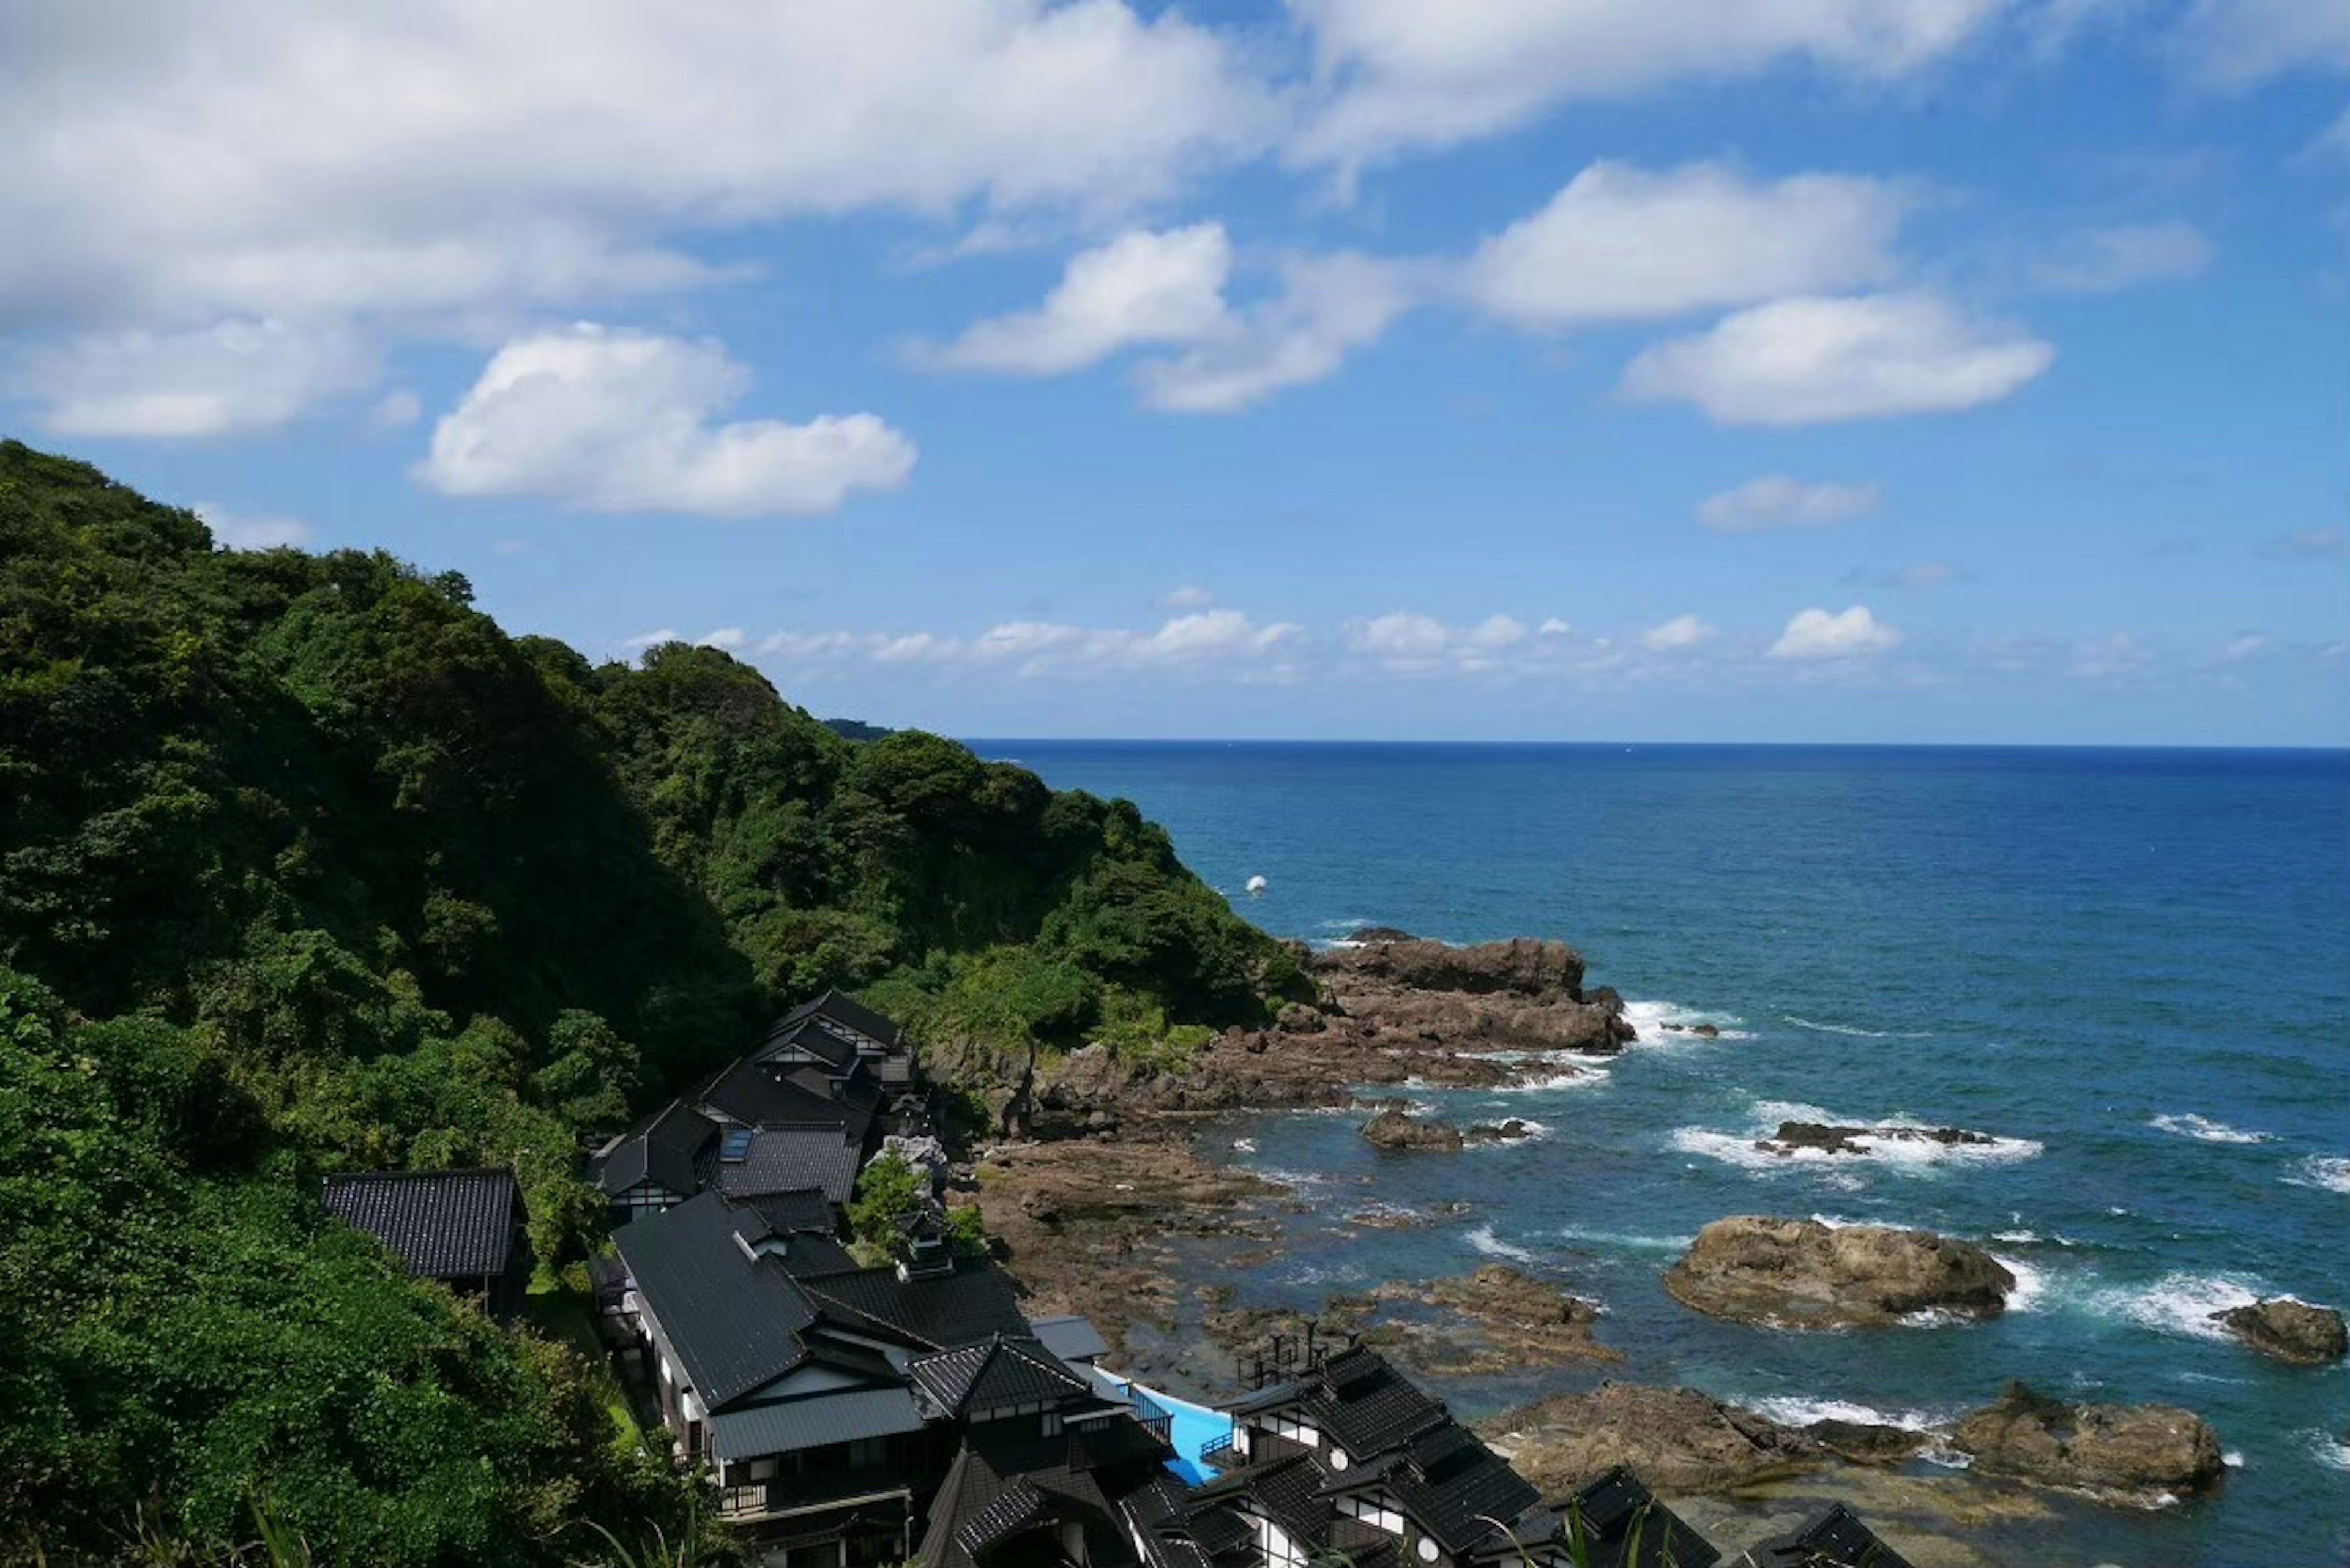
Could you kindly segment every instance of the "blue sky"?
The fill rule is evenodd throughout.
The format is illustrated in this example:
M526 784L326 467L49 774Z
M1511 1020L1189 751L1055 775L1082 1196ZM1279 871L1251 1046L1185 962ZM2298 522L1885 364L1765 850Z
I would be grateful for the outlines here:
M467 576L503 622L624 659L658 635L719 642L816 711L972 734L2333 744L2350 742L2350 21L2339 0L1317 0L1164 8L1110 0L425 4L0 6L0 431L93 461L160 497L200 506L229 545L375 545Z

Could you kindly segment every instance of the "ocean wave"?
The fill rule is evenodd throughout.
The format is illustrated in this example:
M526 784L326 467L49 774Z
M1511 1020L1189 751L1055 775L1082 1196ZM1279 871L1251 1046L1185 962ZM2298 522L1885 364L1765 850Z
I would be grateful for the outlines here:
M2009 1313L2029 1312L2042 1304L2047 1293L2048 1277L2041 1268L2010 1255L1992 1252L1991 1257L2014 1277L2015 1283L2005 1298L2004 1310Z
M2311 1428L2303 1433L2310 1451L2319 1463L2337 1471L2350 1471L2350 1442L2345 1442L2334 1434Z
M1610 1075L1606 1068L1584 1067L1560 1074L1492 1086L1492 1092L1498 1094L1524 1094L1605 1086L1609 1081Z
M1695 1240L1693 1235L1662 1236L1566 1228L1556 1232L1562 1239L1593 1247L1637 1251L1678 1252L1685 1251Z
M1920 1410L1889 1411L1846 1400L1791 1396L1781 1396L1742 1401L1746 1407L1786 1426L1804 1427L1821 1420L1835 1420L1924 1432L1950 1424L1956 1417Z
M1714 1039L1738 1041L1754 1038L1752 1033L1739 1026L1745 1022L1741 1016L1725 1012L1686 1008L1671 1002L1653 1000L1627 1000L1624 1005L1624 1019L1634 1026L1642 1043L1650 1044L1671 1041L1690 1043ZM1688 1033L1700 1024L1711 1025L1717 1033L1711 1037Z
M1229 1147L1233 1153L1253 1154L1258 1152L1258 1145L1255 1139L1248 1137L1232 1139Z
M1818 1033L1868 1039L1918 1039L1929 1037L1931 1032L1876 1030L1852 1025L1819 1022L1791 1014L1782 1014L1783 1021L1800 1028Z
M2154 1331L2208 1340L2226 1340L2231 1335L2211 1314L2242 1305L2249 1305L2269 1294L2258 1281L2241 1276L2201 1275L2176 1272L2148 1284L2112 1287L2091 1293L2085 1302L2093 1312L2122 1318Z
M2240 1129L2201 1116L2191 1114L2158 1115L2150 1118L2148 1125L2167 1133L2207 1142L2247 1145L2271 1141L2272 1135L2264 1132Z
M2045 1147L2037 1140L1987 1135L1989 1142L1945 1143L1926 1136L1904 1137L1902 1133L1930 1134L1935 1127L1906 1117L1846 1117L1814 1106L1795 1102L1756 1101L1748 1130L1736 1134L1699 1127L1682 1127L1671 1133L1671 1147L1686 1153L1700 1154L1756 1172L1794 1167L1809 1170L1846 1168L1863 1161L1907 1174L1920 1174L1949 1165L1995 1163L2034 1158ZM1851 1150L1766 1147L1781 1125L1791 1121L1866 1128L1848 1137Z
M1321 1172L1304 1172L1272 1167L1253 1168L1251 1174L1294 1192L1307 1192L1328 1187L1333 1179L1328 1174Z
M2298 1174L2285 1176L2282 1179L2291 1184L2350 1194L2350 1158L2316 1156L2299 1161L2293 1168Z
M1469 1231L1465 1238L1474 1250L1488 1256L1530 1264L1537 1261L1536 1254L1530 1250L1501 1240L1496 1236L1491 1225L1483 1225Z

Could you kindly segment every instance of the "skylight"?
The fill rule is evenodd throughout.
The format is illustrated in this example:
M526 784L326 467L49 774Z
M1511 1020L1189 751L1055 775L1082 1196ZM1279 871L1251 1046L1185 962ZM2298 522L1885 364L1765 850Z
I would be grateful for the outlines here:
M723 1137L720 1157L723 1162L740 1162L746 1159L754 1131L747 1127L732 1127L725 1131Z

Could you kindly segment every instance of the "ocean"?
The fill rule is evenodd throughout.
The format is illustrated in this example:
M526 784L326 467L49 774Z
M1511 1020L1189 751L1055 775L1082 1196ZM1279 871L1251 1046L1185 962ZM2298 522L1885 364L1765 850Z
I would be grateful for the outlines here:
M2066 1504L2032 1536L2035 1562L2342 1564L2350 1548L2350 1370L2275 1365L2220 1335L2208 1314L2263 1293L2350 1303L2350 753L2125 750L1017 742L974 742L1063 786L1129 798L1169 828L1184 860L1266 930L1323 942L1373 922L1457 942L1529 934L1566 939L1630 1003L1643 1040L1599 1073L1527 1091L1421 1095L1452 1116L1525 1116L1547 1129L1538 1140L1440 1158L1381 1158L1343 1116L1274 1116L1216 1130L1227 1157L1314 1190L1469 1204L1457 1225L1359 1235L1309 1213L1253 1287L1258 1296L1310 1306L1327 1293L1513 1259L1605 1303L1599 1337L1627 1355L1607 1376L1691 1385L1792 1420L1829 1414L1928 1423L1990 1401L2010 1377L2073 1397L2179 1403L2213 1423L2231 1466L2218 1497L2147 1511ZM1739 1212L1917 1225L1977 1241L2007 1262L2022 1284L2000 1320L1849 1334L1798 1334L1714 1322L1673 1303L1657 1276L1703 1222ZM2001 1141L1862 1159L1779 1159L1752 1150L1752 1138L1788 1118L1967 1127ZM1596 1378L1578 1369L1446 1390L1465 1414ZM1716 1023L1718 1040L1662 1032L1663 1022Z

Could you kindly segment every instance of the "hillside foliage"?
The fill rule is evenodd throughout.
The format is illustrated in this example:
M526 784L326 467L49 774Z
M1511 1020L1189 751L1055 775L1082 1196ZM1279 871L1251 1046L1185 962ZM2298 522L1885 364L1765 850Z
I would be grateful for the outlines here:
M578 1149L691 1075L738 1053L771 1009L829 984L890 999L924 1028L1027 1046L1253 1020L1293 979L1285 955L1182 867L1165 835L1128 804L1049 790L1032 774L918 732L846 741L721 650L671 644L627 667L498 628L456 574L425 574L380 552L221 551L192 514L150 502L84 465L0 441L0 1293L22 1311L0 1366L0 1556L38 1548L54 1563L123 1561L157 1535L217 1558L249 1524L256 1500L336 1559L386 1564L571 1561L584 1521L629 1531L679 1504L673 1477L614 1444L568 1351L498 1329L317 1215L315 1181L328 1169L511 1163L524 1183L536 1255L551 1266L598 1243L603 1206L576 1175Z

